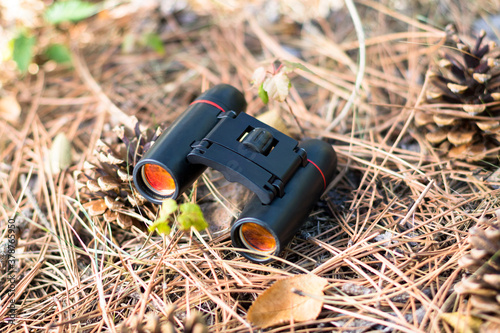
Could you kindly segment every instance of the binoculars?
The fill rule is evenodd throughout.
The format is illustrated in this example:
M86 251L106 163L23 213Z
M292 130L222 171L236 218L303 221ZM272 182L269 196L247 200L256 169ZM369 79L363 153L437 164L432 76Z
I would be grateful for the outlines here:
M267 262L271 260L270 255L278 255L294 236L333 177L336 167L336 155L331 145L319 140L308 140L301 143L245 113L246 102L242 93L231 85L219 84L199 96L175 122L167 128L134 168L133 179L137 190L148 200L157 204L168 198L175 199L188 189L207 167L220 171L228 181L241 183L254 193L237 220L232 223L231 236L233 246L246 250L239 253L255 262Z

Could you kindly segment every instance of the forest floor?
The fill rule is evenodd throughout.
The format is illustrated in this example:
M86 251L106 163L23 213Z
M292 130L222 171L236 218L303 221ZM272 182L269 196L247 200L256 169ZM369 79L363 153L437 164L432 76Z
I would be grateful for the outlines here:
M2 252L2 282L0 306L0 332L80 332L121 331L154 332L151 327L199 333L205 324L210 332L236 332L259 331L246 317L254 300L277 281L299 274L312 274L327 280L320 314L302 323L292 318L265 330L269 332L468 332L499 319L483 313L474 313L468 295L456 293L455 286L472 273L459 267L459 260L470 251L469 229L497 220L500 192L495 160L473 162L449 158L436 153L413 122L416 111L426 108L426 72L437 63L446 43L445 25L453 23L462 39L472 44L481 27L489 27L487 39L496 41L493 6L487 1L434 1L360 0L355 2L365 37L361 44L350 13L343 3L328 2L330 10L316 10L316 2L304 6L301 1L193 2L187 5L165 1L135 1L112 5L76 23L39 24L29 28L36 39L33 59L23 75L8 60L2 63L0 106L0 205L2 244L7 244L9 224L16 222L16 244L14 272L5 270L7 251ZM252 263L237 253L231 245L229 226L232 216L244 208L243 188L225 183L212 171L196 183L194 194L180 198L200 203L210 227L201 233L176 230L167 238L135 226L127 229L84 213L85 194L78 189L74 174L97 160L95 151L98 141L117 142L113 128L117 125L133 126L136 117L144 128L167 126L203 91L219 83L229 83L245 93L248 114L257 116L269 110L278 113L293 138L322 138L332 144L338 156L337 175L297 235L277 259L267 264ZM254 71L262 66L271 71L276 60L301 64L288 75L292 84L286 102L271 100L264 105L251 81ZM43 49L53 42L67 47L72 61L61 64L44 58ZM355 88L360 70L363 76L352 106L345 115L341 113ZM446 314L458 314L465 324L450 323ZM54 144L59 133L64 133L70 145ZM53 160L69 162L60 170L53 170ZM8 323L10 303L15 304L15 319ZM367 51L364 65L360 65L360 49Z

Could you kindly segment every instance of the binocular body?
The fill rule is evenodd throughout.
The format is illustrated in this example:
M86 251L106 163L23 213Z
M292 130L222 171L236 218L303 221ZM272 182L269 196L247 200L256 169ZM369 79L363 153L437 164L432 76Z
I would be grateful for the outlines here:
M271 127L244 113L246 104L243 94L231 85L220 84L200 95L178 119L163 133L135 167L133 177L136 188L149 201L159 204L167 198L178 198L209 166L221 172L227 180L239 182L254 192L254 196L245 207L238 219L232 224L231 235L233 246L246 250L239 253L255 262L266 262L271 260L269 256L279 254L298 230L333 177L336 166L336 155L331 145L319 140L308 140L300 143Z

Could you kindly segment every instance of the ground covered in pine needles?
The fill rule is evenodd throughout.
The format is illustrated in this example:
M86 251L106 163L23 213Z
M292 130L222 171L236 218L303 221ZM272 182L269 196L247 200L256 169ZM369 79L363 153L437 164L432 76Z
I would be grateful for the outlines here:
M323 307L317 319L301 323L293 322L272 328L268 332L370 331L391 332L454 332L441 314L457 312L469 317L472 309L467 295L455 293L455 285L470 274L457 263L469 250L469 229L497 221L500 180L494 173L498 161L470 162L439 157L413 123L414 112L425 108L426 74L445 44L444 25L454 22L462 39L473 42L475 20L490 16L488 4L413 2L359 0L356 4L365 33L366 65L358 96L347 115L340 114L355 87L360 46L351 17L344 5L326 14L291 9L278 2L223 5L192 4L194 10L140 6L138 2L111 8L81 22L60 27L55 34L71 47L72 65L41 64L29 74L6 78L2 89L14 94L21 107L20 116L1 119L0 134L1 225L5 242L9 219L16 213L15 294L9 294L9 285L3 281L0 316L5 321L12 300L18 312L13 325L0 324L0 332L59 332L140 331L143 317L145 327L163 325L165 330L196 331L185 326L185 321L205 323L212 332L237 332L256 331L245 318L254 299L277 281L296 274L312 273L327 280ZM323 137L332 144L338 155L338 174L300 232L280 257L268 265L251 263L232 249L228 229L230 216L243 207L230 200L241 187L210 189L221 177L212 172L197 184L193 195L182 199L230 208L231 212L223 216L207 215L208 223L219 226L200 233L175 232L167 238L134 226L127 230L84 213L85 194L79 193L74 174L97 159L94 152L98 139L115 141L114 125L132 125L134 115L145 128L171 123L200 92L218 83L230 83L244 92L248 105L247 113L256 116L270 109L279 113L295 139ZM261 66L270 67L276 59L300 63L311 71L297 70L290 74L292 87L286 104L274 101L264 106L251 82L253 71ZM71 142L69 167L56 173L51 170L50 159L54 158L54 138L62 131ZM163 50L141 43L141 37L153 32L161 38ZM499 320L480 313L482 323Z

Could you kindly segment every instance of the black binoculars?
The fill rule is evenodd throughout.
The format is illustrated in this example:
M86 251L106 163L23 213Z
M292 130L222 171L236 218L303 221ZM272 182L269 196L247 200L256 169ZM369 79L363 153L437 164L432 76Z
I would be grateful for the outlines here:
M242 93L231 85L219 84L200 95L174 123L167 128L134 168L133 177L136 188L149 201L159 204L167 198L178 198L209 167L220 171L228 181L241 183L255 193L247 204L237 220L232 223L231 236L233 246L246 250L239 253L254 262L266 262L271 260L270 255L278 255L294 236L333 177L336 167L336 155L331 145L319 140L309 140L299 143L295 140L249 115L245 114L246 102Z

